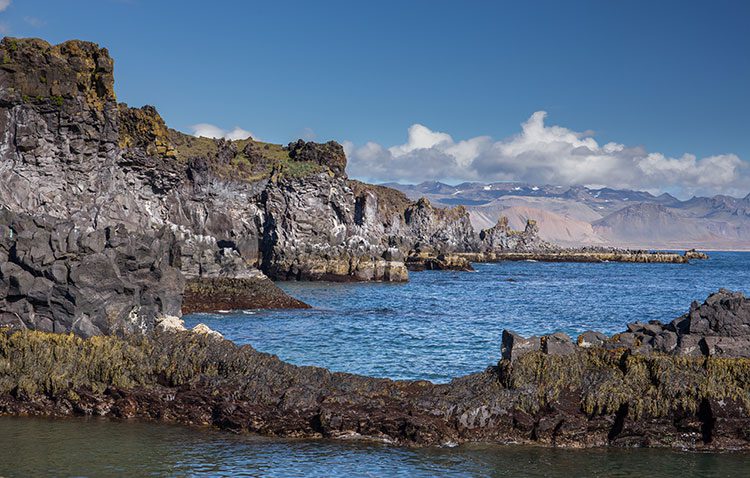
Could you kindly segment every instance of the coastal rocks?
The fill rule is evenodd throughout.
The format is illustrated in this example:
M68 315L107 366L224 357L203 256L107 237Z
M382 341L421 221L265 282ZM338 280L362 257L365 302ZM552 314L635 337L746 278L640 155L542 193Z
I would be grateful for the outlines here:
M586 331L578 336L576 344L580 347L585 348L598 347L602 346L608 337L600 332L592 331Z
M275 279L354 281L372 280L403 281L409 278L399 251L389 247L383 225L378 230L379 218L376 213L365 217L358 217L355 195L345 179L320 174L301 179L288 179L271 184L264 190L262 198L264 217L262 249L263 253L262 264L264 272ZM373 195L369 200L377 211L376 199Z
M179 252L173 235L166 229L148 237L129 234L124 227L111 227L101 230L80 230L74 223L46 217L32 217L0 208L0 325L62 333L72 332L85 337L106 334L145 333L153 329L155 321L161 316L179 316L184 280L178 268Z
M534 220L529 219L523 232L510 229L507 217L501 216L496 225L479 233L479 250L463 253L464 258L472 262L524 261L531 260L549 262L626 262L649 263L687 263L691 260L709 259L707 254L693 250L687 251L683 254L668 252L658 252L638 250L629 250L604 247L562 248L541 239L538 234L538 226Z
M608 348L625 347L636 353L647 354L656 352L687 356L750 357L750 300L741 293L722 289L718 292L710 295L703 304L693 302L688 313L665 325L655 321L645 324L636 322L628 325L628 331L613 336L604 346Z
M607 249L601 250L573 249L558 249L545 251L529 252L501 251L497 252L461 253L456 253L471 262L486 263L509 261L571 262L584 262L591 263L614 262L637 263L663 263L686 264L690 261L686 256L679 253L638 251Z
M511 331L504 330L502 335L501 350L502 359L513 361L529 353L540 351L547 355L551 355L562 356L571 354L576 352L576 346L568 335L560 332L548 335L525 338Z
M718 292L710 295L703 304L693 302L688 313L673 321L670 327L681 334L696 334L714 336L727 336L731 337L744 336L750 336L750 299L746 298L742 292L734 292L722 289Z
M685 258L689 260L693 259L700 260L706 260L709 258L708 254L698 251L694 249L690 249L690 250L685 251L683 255L685 256Z
M529 219L523 232L510 229L507 217L501 216L496 225L491 228L483 230L479 233L480 246L486 252L532 252L539 253L559 250L559 248L543 240L539 236L539 231L536 221Z
M539 351L541 348L541 341L540 337L536 336L525 338L511 331L503 330L501 346L501 358L507 360L512 361L530 352Z
M626 330L609 338L599 332L587 331L580 335L575 344L563 333L525 339L509 331L504 331L502 338L502 358L512 361L532 351L540 350L549 355L565 355L575 352L576 345L581 348L600 348L608 350L627 349L629 353L641 355L662 354L693 357L711 356L716 357L750 358L750 299L745 297L743 293L722 289L718 292L710 295L703 304L693 302L688 313L665 325L658 321L628 323Z
M470 262L463 257L453 254L440 254L436 256L428 253L417 253L409 256L406 261L406 266L409 271L441 270L468 271L475 271Z
M634 354L624 349L609 350L599 347L569 349L570 342L564 336L533 341L532 350L475 374L457 378L445 385L421 381L396 381L332 372L320 368L294 366L246 345L239 347L198 327L194 332L171 330L144 336L81 338L76 336L27 331L0 331L0 414L51 416L84 415L213 426L234 432L249 432L273 436L369 440L396 445L439 445L483 442L533 444L562 447L643 446L698 450L750 449L748 404L750 360ZM507 333L506 340L518 341L511 352L525 340ZM563 354L553 350L563 343Z
M182 308L184 314L199 312L238 310L246 309L309 308L310 306L288 295L276 286L272 281L259 272L255 277L219 277L190 279L186 283Z
M429 200L421 197L416 203L407 207L403 213L405 229L410 233L406 236L410 242L409 249L421 252L447 253L460 251L462 252L474 250L476 246L475 235L466 210L462 205L449 209L436 208L432 206Z

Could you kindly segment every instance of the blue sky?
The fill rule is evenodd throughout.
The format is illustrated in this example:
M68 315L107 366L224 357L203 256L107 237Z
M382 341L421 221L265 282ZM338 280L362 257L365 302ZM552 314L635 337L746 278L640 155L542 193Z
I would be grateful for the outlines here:
M264 140L284 143L298 137L347 141L347 150L363 171L377 160L422 164L437 156L456 163L423 173L405 171L403 179L494 179L523 179L595 183L606 176L558 172L543 174L491 169L491 153L523 133L520 124L530 122L534 112L546 111L545 128L555 124L581 137L595 137L598 155L606 143L615 142L634 154L659 153L667 159L681 160L686 152L701 158L732 154L745 164L750 157L750 1L511 2L445 1L333 1L307 2L92 0L0 0L0 30L11 36L37 36L54 43L74 38L94 41L108 48L115 59L117 98L132 105L154 104L172 127L189 132L194 124L207 123L228 131L238 126ZM462 173L466 158L444 158L449 148L482 136L491 138L471 160L471 173ZM690 191L738 190L737 179L701 185L698 176L718 167L712 163L694 172ZM439 137L409 146L407 131L416 125L451 136L449 141ZM659 177L640 185L629 179L621 184L657 189ZM671 184L660 189L675 190L682 186ZM389 179L380 173L370 179ZM733 166L725 161L718 168Z

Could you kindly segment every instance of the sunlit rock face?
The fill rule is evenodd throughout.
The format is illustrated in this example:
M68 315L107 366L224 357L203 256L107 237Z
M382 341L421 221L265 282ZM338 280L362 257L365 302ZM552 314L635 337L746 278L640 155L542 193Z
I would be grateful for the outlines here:
M474 243L474 233L463 209L448 212L409 201L399 192L346 179L346 157L339 143L292 142L286 147L246 139L233 141L191 137L168 128L154 107L133 108L117 103L114 92L114 65L107 51L89 42L73 41L53 46L41 40L5 38L0 46L0 199L11 211L46 214L71 220L81 227L99 228L121 224L130 231L146 233L168 225L184 245L181 269L189 277L216 277L247 273L257 267L277 279L311 279L404 281L409 277L402 258L414 247L462 251Z

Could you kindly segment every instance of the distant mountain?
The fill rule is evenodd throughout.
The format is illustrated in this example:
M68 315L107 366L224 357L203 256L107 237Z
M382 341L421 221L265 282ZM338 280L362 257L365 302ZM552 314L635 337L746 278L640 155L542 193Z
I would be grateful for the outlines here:
M667 193L656 196L648 192L608 188L594 189L581 186L565 187L514 182L492 183L467 182L454 186L435 181L411 185L392 183L386 184L403 192L412 199L426 197L434 203L446 206L465 205L469 211L473 226L479 230L492 227L501 215L507 216L512 227L521 228L528 218L537 220L542 238L567 246L608 244L626 247L683 249L688 248L740 250L750 250L750 194L743 198L720 195L712 197L696 197L682 201Z

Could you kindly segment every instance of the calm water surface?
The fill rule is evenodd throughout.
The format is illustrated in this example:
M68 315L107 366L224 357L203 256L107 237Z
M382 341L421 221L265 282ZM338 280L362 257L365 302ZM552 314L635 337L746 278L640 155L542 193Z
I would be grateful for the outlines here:
M690 302L722 287L750 292L750 253L713 253L711 259L687 265L649 264L561 264L525 262L477 265L477 273L429 272L414 274L408 284L281 283L284 290L316 307L305 311L250 311L227 314L195 315L185 319L190 326L203 322L239 343L247 343L294 363L323 366L336 370L393 378L424 379L443 382L498 362L501 329L509 328L525 334L564 331L573 335L590 328L612 333L623 329L626 322L636 320L671 320L686 311ZM24 418L0 418L0 477L73 476L101 477L116 476L299 476L344 477L358 476L449 477L695 476L710 477L750 476L750 455L743 453L711 454L684 453L667 450L561 450L531 447L478 445L449 448L410 449L325 441L295 441L231 435L208 430L135 423L88 420L53 421Z
M411 449L324 441L284 441L164 425L90 420L85 419L60 421L0 417L0 476L9 477L76 476L85 477L198 476L240 477L516 477L576 477L580 476L637 477L699 476L704 477L747 477L750 458L749 454L701 454L659 450L563 450L532 447L475 445L452 448Z
M278 283L290 294L314 306L312 310L290 311L252 311L228 314L202 314L186 317L189 326L203 322L239 343L247 343L295 364L324 366L329 369L397 379L424 379L440 382L483 369L499 360L501 332L505 327L526 335L563 331L573 336L588 329L612 333L624 330L626 322L654 320L670 321L687 311L692 300L704 300L709 293L724 287L750 293L750 253L715 252L708 261L695 261L690 264L634 264L608 263L594 264L515 262L476 265L477 272L424 272L411 274L411 282L404 284L351 284L298 282Z

